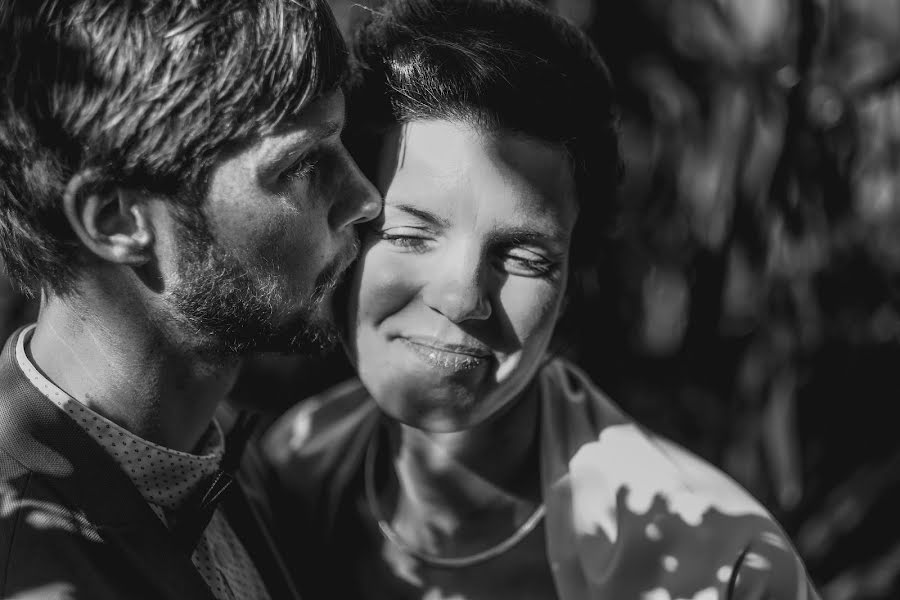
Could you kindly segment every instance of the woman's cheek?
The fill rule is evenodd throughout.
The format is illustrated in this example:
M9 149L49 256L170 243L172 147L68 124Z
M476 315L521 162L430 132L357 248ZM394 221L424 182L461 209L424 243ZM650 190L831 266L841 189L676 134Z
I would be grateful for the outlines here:
M376 327L386 318L399 311L415 297L418 289L418 275L422 268L421 259L412 255L396 252L382 246L384 242L371 246L366 255L364 264L360 265L362 276L360 287L360 321Z
M555 325L557 314L561 308L562 288L558 283L545 280L523 278L515 282L509 281L501 292L501 303L516 336L521 343L525 344L536 335L545 335L548 339Z

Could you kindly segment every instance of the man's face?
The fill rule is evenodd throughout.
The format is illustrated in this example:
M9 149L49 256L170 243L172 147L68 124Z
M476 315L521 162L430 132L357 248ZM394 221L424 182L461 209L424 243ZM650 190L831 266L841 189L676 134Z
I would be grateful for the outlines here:
M216 166L210 177L208 194L201 211L176 210L174 243L177 280L165 296L167 316L200 335L203 350L239 354L255 351L301 352L330 345L334 340L330 299L333 289L358 252L355 225L375 218L381 209L381 197L360 172L339 139L344 122L344 96L339 90L310 104L288 128L262 139Z

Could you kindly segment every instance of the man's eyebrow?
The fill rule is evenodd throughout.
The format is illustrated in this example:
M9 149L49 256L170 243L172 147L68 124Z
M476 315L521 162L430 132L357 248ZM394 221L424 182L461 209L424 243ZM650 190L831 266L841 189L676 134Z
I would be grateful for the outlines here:
M401 204L391 204L385 207L398 210L406 213L439 228L446 228L449 226L449 222L445 219L433 213L408 204L399 203Z
M287 145L296 148L309 146L321 140L330 138L340 133L344 126L343 121L337 120L330 120L306 129L303 135L297 137Z
M331 120L307 129L301 135L288 135L284 140L278 140L263 152L262 163L268 166L276 166L286 159L290 159L301 154L321 140L327 139L340 133L343 128L343 122L339 120Z

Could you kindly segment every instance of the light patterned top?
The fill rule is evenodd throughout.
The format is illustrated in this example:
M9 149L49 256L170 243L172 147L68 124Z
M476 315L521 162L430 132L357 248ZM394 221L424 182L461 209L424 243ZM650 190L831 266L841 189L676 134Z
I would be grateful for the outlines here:
M16 359L24 374L41 393L64 411L85 430L88 435L105 450L128 476L163 523L167 523L167 514L180 508L193 492L205 484L210 476L217 470L224 453L224 437L217 422L213 421L197 448L196 454L172 450L143 439L86 407L50 381L34 364L26 350L35 326L31 326L21 333L16 343ZM192 561L216 598L220 600L256 599L267 600L269 596L258 571L219 507L215 512L192 556Z

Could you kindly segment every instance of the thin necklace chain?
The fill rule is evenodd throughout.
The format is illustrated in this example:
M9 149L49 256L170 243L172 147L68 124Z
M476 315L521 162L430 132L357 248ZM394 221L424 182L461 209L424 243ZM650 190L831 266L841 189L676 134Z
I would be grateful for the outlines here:
M432 566L446 568L458 568L467 567L484 562L504 553L516 545L535 529L545 515L545 506L542 502L531 516L509 537L488 549L467 556L453 557L443 557L427 553L416 549L406 542L391 526L383 514L375 492L374 475L375 447L379 435L375 434L371 438L366 451L364 472L366 500L383 537L402 551Z

